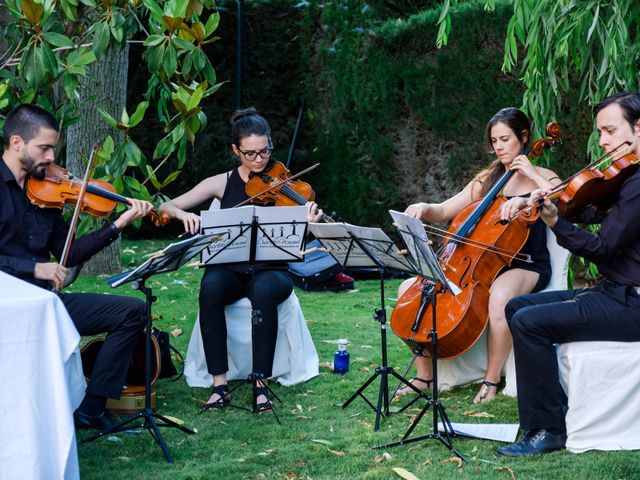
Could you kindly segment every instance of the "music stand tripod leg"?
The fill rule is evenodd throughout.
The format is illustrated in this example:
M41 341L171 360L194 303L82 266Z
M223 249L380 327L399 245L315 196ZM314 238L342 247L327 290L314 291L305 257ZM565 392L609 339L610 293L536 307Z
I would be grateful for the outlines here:
M342 406L343 409L347 408L352 401L359 396L376 412L374 431L378 431L381 416L389 416L389 409L390 401L388 376L392 375L402 383L411 387L422 396L424 396L423 392L416 388L407 380L396 372L393 367L388 366L386 327L386 309L384 300L385 296L384 278L385 270L379 267L380 279L380 288L381 308L377 309L374 316L375 320L380 324L381 346L381 354L382 364L376 368L374 374L360 387L352 394ZM380 384L378 392L378 401L375 407L362 392L380 375Z
M81 441L82 444L87 443L107 435L124 431L142 428L146 429L152 436L161 448L168 463L173 464L173 460L169 452L168 447L158 427L170 427L177 428L186 433L195 435L195 431L183 426L156 413L151 406L151 336L152 324L151 309L152 303L157 299L152 294L151 288L145 286L146 277L142 279L133 283L133 287L143 293L146 299L146 314L147 318L145 330L145 406L140 412L116 424L112 428L96 433ZM126 427L139 419L142 419L142 424ZM166 423L160 425L155 421L156 417Z
M391 443L373 448L378 449L383 449L407 444L427 439L435 439L439 441L460 459L465 460L461 453L456 450L452 442L452 438L455 434L448 417L446 411L439 398L438 385L437 358L438 338L437 331L436 312L437 292L434 285L429 286L426 281L423 285L422 295L428 297L432 307L432 328L429 333L432 344L432 360L433 376L432 393L431 397L422 410L411 424L409 428L400 441ZM420 436L410 438L411 434L431 407L433 415L432 420L432 433ZM438 424L439 424L438 417L442 420L444 435L439 431Z

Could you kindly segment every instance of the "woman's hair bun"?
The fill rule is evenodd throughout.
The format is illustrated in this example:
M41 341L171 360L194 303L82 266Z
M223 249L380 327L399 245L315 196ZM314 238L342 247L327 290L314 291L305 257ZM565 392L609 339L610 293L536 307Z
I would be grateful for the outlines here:
M231 125L233 125L240 119L246 116L249 116L258 115L257 111L254 107L250 107L248 108L235 110L232 115L231 114L230 121Z

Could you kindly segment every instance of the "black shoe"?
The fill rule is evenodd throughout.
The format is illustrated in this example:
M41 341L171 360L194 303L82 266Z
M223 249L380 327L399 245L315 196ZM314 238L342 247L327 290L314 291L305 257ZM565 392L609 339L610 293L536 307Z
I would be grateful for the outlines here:
M84 413L78 409L73 413L75 427L81 429L97 429L102 431L112 429L117 423L117 422L112 413L106 409L98 416L91 416Z
M565 448L566 440L566 434L552 434L548 431L544 429L533 430L527 431L522 439L518 442L502 447L497 450L497 455L515 457L536 455L537 454L546 453Z

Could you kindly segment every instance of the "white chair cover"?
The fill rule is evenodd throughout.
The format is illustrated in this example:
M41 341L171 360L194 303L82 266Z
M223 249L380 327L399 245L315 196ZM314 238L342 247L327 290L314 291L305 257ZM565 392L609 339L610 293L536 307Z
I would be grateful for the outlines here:
M472 348L463 354L455 358L438 362L438 382L441 390L447 390L459 385L464 385L482 381L486 372L487 354L487 333L486 328L482 335ZM551 229L547 228L547 245L550 255L552 273L550 281L544 291L562 290L567 288L568 262L570 255L567 250L559 246ZM515 368L515 362L512 349L504 368L506 384L503 393L510 396L517 396Z
M272 374L272 378L287 386L303 382L319 374L319 358L296 295L292 293L287 300L278 306L278 332ZM228 380L246 379L252 370L251 325L251 304L248 298L244 298L225 308L227 324L227 342L229 369L227 376ZM198 316L193 329L186 357L184 374L188 385L192 387L208 387L212 385L212 377L208 372L203 346Z
M640 449L640 387L640 342L599 342L577 342L562 344L558 347L560 381L568 397L568 411L566 416L567 438L566 448L575 453L591 450L629 450Z

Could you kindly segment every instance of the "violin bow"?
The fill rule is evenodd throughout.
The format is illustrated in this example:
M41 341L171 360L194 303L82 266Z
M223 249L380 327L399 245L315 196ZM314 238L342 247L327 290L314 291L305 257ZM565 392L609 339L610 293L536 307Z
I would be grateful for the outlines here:
M60 262L60 265L64 267L68 259L69 252L81 210L82 205L86 191L90 175L95 162L95 157L99 147L98 145L94 145L85 173L78 197L77 202L71 221Z
M597 168L609 158L613 158L613 162L618 159L613 157L621 154L620 149L624 147L628 147L633 143L630 141L624 141L613 149L603 154L595 160L567 178L551 189L547 195L540 197L536 200L538 207L541 207L545 198L553 199L558 197L556 196L563 191L572 180L582 173L588 170ZM511 218L509 218L508 222L515 220L522 211L526 211L531 212L532 206L526 205L515 211Z
M249 203L254 199L290 181L295 179L308 172L318 167L321 163L317 163L300 172L270 186L264 190L241 202L231 208L236 208L245 205Z

